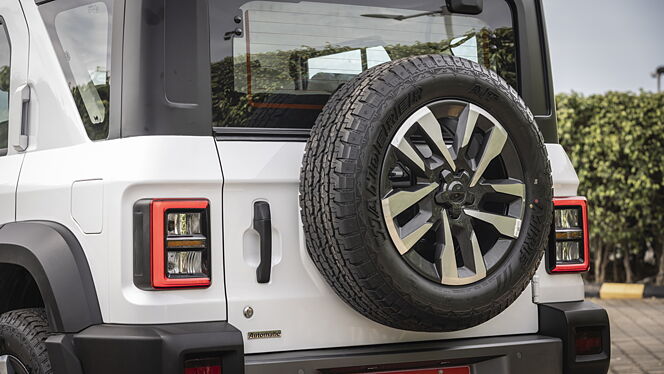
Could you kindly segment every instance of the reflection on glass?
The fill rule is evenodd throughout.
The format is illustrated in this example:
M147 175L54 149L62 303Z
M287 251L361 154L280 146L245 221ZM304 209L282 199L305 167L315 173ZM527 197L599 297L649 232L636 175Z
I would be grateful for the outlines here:
M510 11L507 3L493 2L485 7L485 12L478 16L450 15L441 10L440 0L424 0L415 5L394 1L335 0L331 2L244 1L213 0L211 18L213 59L212 64L213 120L216 126L279 127L310 128L318 114L329 98L339 87L363 71L386 62L410 56L429 54L442 54L459 56L482 64L495 70L512 85L516 86L515 46ZM243 34L224 39L224 31L238 26L225 21L242 16Z
M555 226L560 229L580 227L579 218L579 213L580 213L578 209L555 209Z
M76 86L80 94L88 116L93 125L104 122L105 116L105 108L96 86L105 86L108 81L107 57L108 23L108 12L104 3L99 2L78 7L61 12L55 17L55 28L58 35L67 60L70 66ZM81 25L85 25L86 32L80 32Z
M556 242L556 253L557 261L567 262L574 261L578 261L580 258L580 253L579 251L580 247L580 243L577 241L566 241L562 242Z
M112 0L61 0L43 3L39 8L52 40L61 65L87 133L92 140L106 139L108 135L108 127L110 70L110 61Z

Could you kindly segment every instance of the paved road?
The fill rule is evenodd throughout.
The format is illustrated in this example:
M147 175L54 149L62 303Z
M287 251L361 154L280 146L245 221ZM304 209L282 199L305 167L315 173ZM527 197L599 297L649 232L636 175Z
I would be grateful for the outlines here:
M610 373L621 374L664 374L664 299L624 300L604 300L594 299L593 302L603 306L607 309L610 318L612 339L612 356Z

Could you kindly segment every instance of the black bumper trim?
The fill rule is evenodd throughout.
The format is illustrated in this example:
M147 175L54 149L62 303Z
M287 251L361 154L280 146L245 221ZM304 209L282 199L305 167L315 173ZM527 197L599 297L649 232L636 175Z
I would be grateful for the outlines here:
M190 357L221 357L224 373L244 373L244 362L243 341L241 332L226 322L207 322L163 325L99 325L90 327L75 335L53 335L47 341L47 346L55 374L79 374L71 368L82 368L82 372L88 374L182 374L184 370L184 359Z
M601 307L588 301L575 302L539 304L539 324L540 334L560 338L563 344L563 374L607 374L609 367L611 350L609 321L607 312ZM580 327L596 327L601 329L602 343L602 352L594 355L577 356L575 350L575 330Z
M288 373L309 374L358 372L351 370L344 370L339 368L356 368L361 371L368 366L377 367L403 363L435 362L436 366L471 366L474 374L494 374L501 373L520 374L532 373L536 367L538 374L561 374L562 345L559 339L536 335L521 335L484 338L395 344L375 346L330 349L247 355L245 359L247 374L283 374Z
M51 335L46 342L55 374L152 374L182 374L184 370L184 359L221 357L223 373L246 374L340 374L376 370L414 363L431 367L469 365L473 374L532 373L534 369L540 374L606 374L610 357L609 323L606 310L587 301L538 305L540 330L538 334L392 344L244 355L242 332L226 322L214 322L156 325L100 325L92 326L76 334ZM577 327L598 327L602 329L603 351L598 355L576 357L574 342Z

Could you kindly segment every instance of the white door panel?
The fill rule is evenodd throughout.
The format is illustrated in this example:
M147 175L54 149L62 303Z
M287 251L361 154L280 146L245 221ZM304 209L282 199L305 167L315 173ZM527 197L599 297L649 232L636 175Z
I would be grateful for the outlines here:
M15 220L15 200L16 186L21 165L23 158L23 154L16 154L14 155L0 156L0 225L10 222Z
M22 105L13 102L15 98L15 92L28 81L28 61L29 39L28 30L24 15L18 0L9 0L0 3L0 16L6 26L0 26L0 32L4 33L4 28L6 27L10 45L10 74L8 119L8 145L6 155L0 155L0 225L15 220L16 212L16 187L24 155L13 148L11 140L21 128ZM5 34L0 36L5 39Z
M360 345L484 336L533 333L538 330L537 307L533 302L530 285L506 311L488 322L470 329L449 333L419 333L394 329L373 322L346 305L327 284L314 265L305 248L300 216L298 194L300 166L305 146L305 142L251 142L223 141L218 143L224 178L223 206L224 222L224 240L229 322L242 331L245 337L245 353L251 353ZM270 284L259 284L256 279L256 268L259 261L257 233L252 229L254 201L266 201L270 203L273 240L272 272ZM248 332L281 330L281 337L270 339L247 339ZM243 313L245 307L252 307L255 313L248 320Z

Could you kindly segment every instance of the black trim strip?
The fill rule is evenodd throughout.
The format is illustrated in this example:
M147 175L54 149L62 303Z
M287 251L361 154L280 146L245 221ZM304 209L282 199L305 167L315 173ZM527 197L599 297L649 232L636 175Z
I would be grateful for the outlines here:
M472 372L477 374L500 373L520 374L533 373L533 368L537 368L537 374L562 373L562 356L560 339L535 334L524 335L406 343L298 351L254 354L245 355L246 374L280 374L285 373L326 374L346 374L350 373L399 370L437 366L470 366Z
M305 142L309 139L311 131L308 129L295 129L259 128L242 128L220 127L214 127L213 132L216 139L220 141L290 141Z

